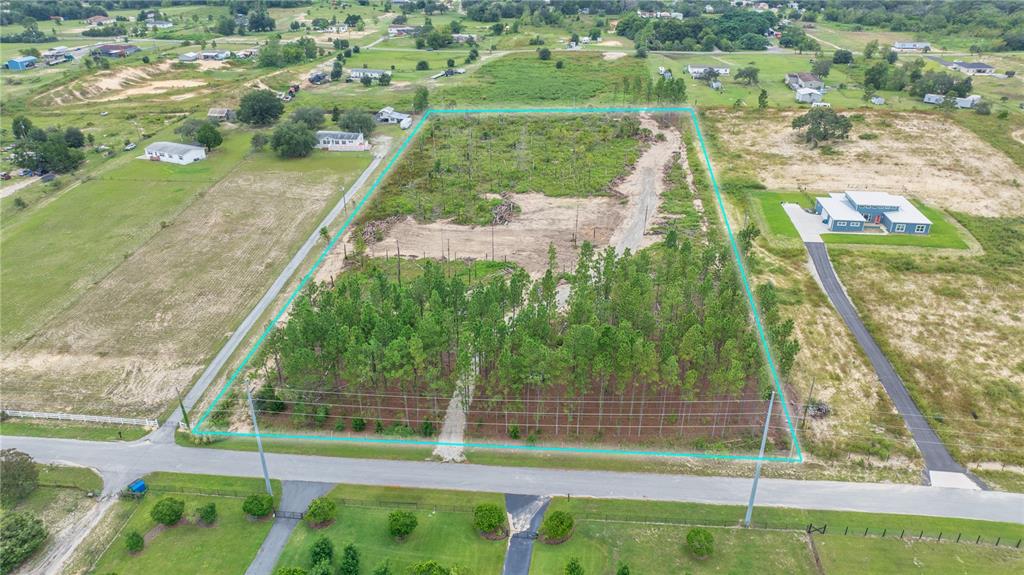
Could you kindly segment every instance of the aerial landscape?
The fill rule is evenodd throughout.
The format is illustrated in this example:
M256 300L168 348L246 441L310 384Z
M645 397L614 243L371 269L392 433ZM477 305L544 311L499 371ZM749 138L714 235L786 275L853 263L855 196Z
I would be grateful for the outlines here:
M0 0L0 574L517 575L1024 573L1024 93L1024 1L987 0Z

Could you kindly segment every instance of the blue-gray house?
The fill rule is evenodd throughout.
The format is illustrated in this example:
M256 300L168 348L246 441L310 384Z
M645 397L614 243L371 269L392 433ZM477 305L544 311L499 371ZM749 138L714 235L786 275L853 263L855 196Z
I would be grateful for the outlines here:
M17 71L29 69L35 67L37 62L37 58L33 56L23 56L8 60L7 64L7 68L13 71Z
M873 228L882 228L890 233L929 234L932 222L925 216L905 197L882 192L849 191L844 193L833 193L826 197L817 198L814 212L822 216L822 222L826 224L830 231L847 232L861 232Z

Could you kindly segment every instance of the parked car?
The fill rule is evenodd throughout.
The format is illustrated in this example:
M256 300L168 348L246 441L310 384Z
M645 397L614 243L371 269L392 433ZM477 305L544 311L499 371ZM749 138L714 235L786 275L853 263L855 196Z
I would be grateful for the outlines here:
M124 151L129 151L133 150L138 146L134 143L130 143L124 146Z
M47 173L42 175L41 177L41 181L45 183L45 182L49 182L55 179L56 175L56 174L52 173Z
M0 180L10 180L12 177L8 172L4 171L5 172L0 172Z

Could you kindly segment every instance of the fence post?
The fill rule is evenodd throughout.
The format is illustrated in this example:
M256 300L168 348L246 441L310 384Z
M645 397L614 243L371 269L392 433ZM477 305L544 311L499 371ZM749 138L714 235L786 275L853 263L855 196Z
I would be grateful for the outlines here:
M827 529L827 524L828 523L824 524L822 530L822 534L826 534L825 533Z
M848 535L849 528L847 525L844 531L844 535Z
M1019 539L1018 542L1015 547L1019 549L1021 545L1022 540L1024 540L1024 539Z
M959 543L962 535L962 533L958 533L957 540L956 538L956 543Z
M941 543L942 535L943 534L940 530L937 541Z
M887 528L886 528L882 530L884 531L883 532L881 536L883 538L885 538L887 532Z
M999 537L998 537L996 542L995 545L997 548L999 545L1001 540L1001 536Z
M976 540L976 545L979 544L980 544L980 539L981 539L980 535L979 535Z
M923 537L923 530L921 530L921 532L919 534L919 539L920 541Z
M900 536L900 540L902 540L904 536L905 532L905 530L904 528L901 532Z
M868 528L865 528L863 536L866 537L868 533Z

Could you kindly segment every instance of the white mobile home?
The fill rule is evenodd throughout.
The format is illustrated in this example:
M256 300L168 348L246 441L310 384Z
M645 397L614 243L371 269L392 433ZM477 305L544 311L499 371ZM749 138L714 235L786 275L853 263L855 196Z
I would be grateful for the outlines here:
M206 155L205 148L186 144L167 142L154 142L146 147L144 159L185 165L205 159Z

